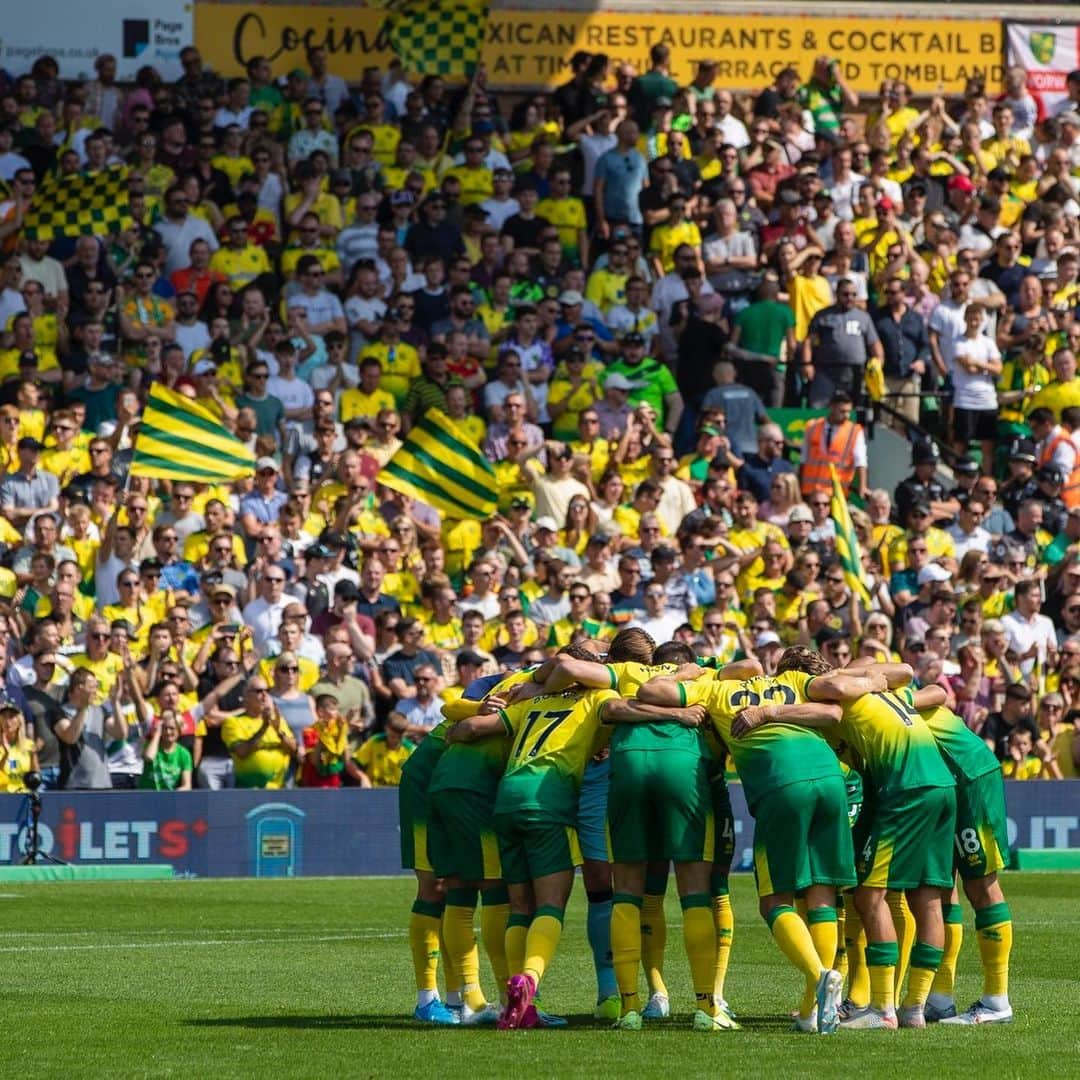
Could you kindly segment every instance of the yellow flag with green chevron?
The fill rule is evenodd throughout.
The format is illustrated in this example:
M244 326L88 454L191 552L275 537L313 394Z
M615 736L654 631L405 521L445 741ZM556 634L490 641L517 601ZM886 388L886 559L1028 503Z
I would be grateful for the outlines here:
M453 421L439 410L429 409L414 425L399 448L376 477L377 483L425 502L448 517L459 519L489 518L497 509L497 483L493 468L476 444L457 430Z
M190 398L160 384L153 384L134 445L130 475L200 483L231 481L251 476L255 471L255 455L238 439L209 410Z
M862 562L862 554L851 516L847 499L834 466L830 462L830 471L832 487L830 513L836 529L835 546L837 558L841 565L846 583L863 602L868 605L871 598L865 583Z

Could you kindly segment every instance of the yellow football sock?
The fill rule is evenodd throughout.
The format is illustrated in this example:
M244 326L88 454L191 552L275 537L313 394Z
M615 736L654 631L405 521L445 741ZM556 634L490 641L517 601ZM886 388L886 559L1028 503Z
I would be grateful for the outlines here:
M481 939L495 978L497 986L504 987L510 975L505 944L506 929L509 913L509 906L504 886L486 890L482 893L481 920Z
M907 993L903 1000L903 1006L907 1008L925 1004L943 955L943 949L917 941L912 950Z
M416 983L417 992L437 992L437 973L439 954L439 931L442 913L442 904L416 900L413 905L409 925L409 938Z
M1013 937L1013 926L1008 903L1001 902L975 912L978 945L984 976L983 999L992 998L1008 999L1009 963Z
M910 960L911 952L915 942L916 928L915 921L903 892L895 891L887 891L886 898L896 932L898 949L898 957L894 979L894 999L899 1001Z
M772 910L766 918L772 934L778 946L791 963L803 974L807 987L812 983L815 987L822 970L820 961L808 928L792 907L785 905L781 905ZM800 1014L807 1017L813 1006L812 1000L810 1007L804 1013L800 1005Z
M806 916L807 927L822 968L831 969L836 955L838 936L838 927L836 909L831 906L808 908ZM808 981L800 1007L800 1014L805 1017L809 1015L816 1001L817 977L812 982Z
M622 893L615 893L613 900L611 927L611 941L612 959L621 999L621 1015L632 1011L641 1012L641 1004L638 986L638 970L641 962L642 946L641 918L642 898Z
M711 897L706 893L685 895L680 901L683 914L683 939L688 958L697 1008L712 1016L716 1015L718 1007L715 995L717 940L717 934L713 914Z
M511 976L522 973L525 965L527 933L533 916L521 914L511 913L508 917L505 938L505 947L508 969Z
M477 900L477 889L447 889L445 908L442 923L442 932L448 964L456 973L459 980L463 1001L471 1010L482 1010L486 1005L486 999L480 988L479 973L479 953L474 928L475 911Z
M838 892L836 905L837 921L837 948L834 963L835 969L841 974L842 978L846 980L848 973L848 963L846 941L846 918L843 895Z
M524 965L524 973L532 976L538 986L553 957L561 936L563 923L563 909L552 905L541 905L537 909L529 928L526 943L526 957Z
M893 1012L895 1007L894 981L897 962L898 944L894 941L867 944L865 951L866 963L869 970L870 994L870 1005L883 1012Z
M943 907L944 929L944 944L943 957L936 974L931 989L932 993L953 998L958 957L963 941L964 931L962 906L958 903L945 903Z
M713 915L717 938L716 947L714 993L718 1002L724 1000L725 985L733 941L734 917L729 893L713 896Z
M663 978L664 955L666 944L666 920L664 910L664 895L646 893L643 898L641 913L641 924L642 942L641 947L642 961L650 993L667 995L668 991Z
M865 960L866 937L860 916L855 908L851 895L847 894L844 901L845 911L845 950L848 958L849 974L847 997L853 1004L860 1008L868 1005L870 1000L870 989L869 972Z

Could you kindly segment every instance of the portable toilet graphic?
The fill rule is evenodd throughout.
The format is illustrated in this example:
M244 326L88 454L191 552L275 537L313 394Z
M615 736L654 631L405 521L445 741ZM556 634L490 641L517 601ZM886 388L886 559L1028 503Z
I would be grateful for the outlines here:
M250 863L254 877L291 877L300 875L302 871L303 823L305 812L293 805L285 803L266 803L247 812Z

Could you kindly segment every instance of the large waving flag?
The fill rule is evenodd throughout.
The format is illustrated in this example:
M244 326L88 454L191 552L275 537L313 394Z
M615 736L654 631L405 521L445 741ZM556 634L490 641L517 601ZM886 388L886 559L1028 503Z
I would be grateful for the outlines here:
M425 502L452 519L470 519L490 517L497 508L497 484L493 469L476 444L456 430L454 422L439 410L428 409L410 431L402 445L376 477L377 483Z
M832 487L830 512L836 528L835 547L847 584L865 604L869 605L871 598L865 583L862 565L862 554L851 517L847 500L834 465L830 464Z
M131 475L201 483L240 480L255 473L254 454L207 409L190 398L159 384L153 384L134 447Z
M485 38L488 15L488 0L379 0L371 6L387 8L386 30L391 46L407 70L419 75L437 75L454 78L471 78L479 61Z
M113 166L94 173L79 173L64 177L51 177L44 180L36 192L25 222L25 233L29 238L49 240L59 237L77 237L84 234L103 235L119 232L131 227L133 221L130 210L127 182L129 169L125 166Z

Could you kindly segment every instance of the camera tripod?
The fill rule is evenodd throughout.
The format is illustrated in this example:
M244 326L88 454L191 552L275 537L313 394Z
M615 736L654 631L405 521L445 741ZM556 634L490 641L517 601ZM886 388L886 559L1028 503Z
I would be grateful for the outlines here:
M36 865L40 860L56 865L68 865L65 861L41 850L40 843L40 821L42 802L40 793L35 784L27 793L24 805L20 812L20 819L25 815L28 821L29 829L24 853L20 865Z

